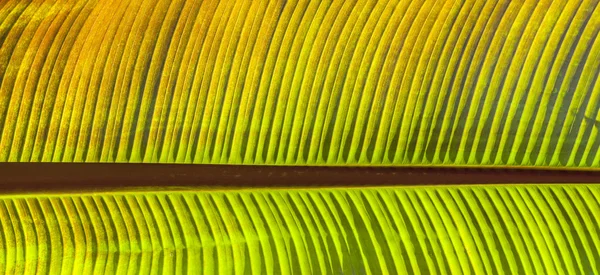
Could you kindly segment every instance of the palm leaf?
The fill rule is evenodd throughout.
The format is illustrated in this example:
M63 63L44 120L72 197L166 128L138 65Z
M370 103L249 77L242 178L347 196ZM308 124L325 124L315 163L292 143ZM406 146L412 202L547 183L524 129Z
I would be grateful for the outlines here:
M167 0L148 1L72 0L8 0L0 2L0 161L109 162L304 165L478 165L600 168L600 91L599 70L600 50L598 1L408 0L219 1Z
M154 189L86 194L3 195L0 199L0 222L3 229L0 238L0 271L7 274L36 273L52 274L67 273L145 274L151 271L168 274L250 274L424 274L451 273L500 274L590 274L599 270L598 205L600 190L597 185L523 185L501 186L430 187L324 188L323 189L210 191L195 189L184 191Z

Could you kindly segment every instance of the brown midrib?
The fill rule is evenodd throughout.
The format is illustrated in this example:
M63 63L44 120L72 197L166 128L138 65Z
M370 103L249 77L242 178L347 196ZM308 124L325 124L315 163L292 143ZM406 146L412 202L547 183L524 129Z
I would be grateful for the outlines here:
M458 168L436 167L334 167L312 166L269 166L223 165L164 164L50 163L1 163L0 168L0 193L11 193L50 192L56 191L81 192L99 190L121 190L144 187L223 188L290 187L333 187L439 185L482 184L507 184L516 183L520 184L537 183L600 183L600 171L552 170L525 168Z

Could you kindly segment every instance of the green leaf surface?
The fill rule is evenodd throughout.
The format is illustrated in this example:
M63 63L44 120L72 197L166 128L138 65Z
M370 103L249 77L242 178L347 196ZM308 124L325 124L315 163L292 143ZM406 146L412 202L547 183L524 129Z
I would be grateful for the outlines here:
M82 274L102 273L109 274L361 274L594 274L599 268L600 259L598 241L598 201L600 190L598 185L493 185L471 186L337 188L299 189L205 190L201 189L175 190L152 188L135 191L115 191L77 194L0 195L0 272L7 274L71 274L75 272Z
M524 166L600 169L600 13L599 0L254 0L127 0L0 0L0 161L37 162L118 162L283 165L367 165Z

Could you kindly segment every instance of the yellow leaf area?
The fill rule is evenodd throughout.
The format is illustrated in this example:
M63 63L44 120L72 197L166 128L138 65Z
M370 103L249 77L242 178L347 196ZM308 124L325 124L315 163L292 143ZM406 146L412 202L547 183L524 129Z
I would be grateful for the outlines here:
M600 168L600 38L600 6L596 0L202 0L0 0L0 161L114 162L301 165L462 165Z
M452 187L407 187L296 189L265 189L218 191L196 190L165 191L157 188L141 191L77 194L1 195L0 200L0 272L7 274L147 274L151 273L178 274L554 274L594 274L600 269L598 225L600 189L598 185L492 185Z

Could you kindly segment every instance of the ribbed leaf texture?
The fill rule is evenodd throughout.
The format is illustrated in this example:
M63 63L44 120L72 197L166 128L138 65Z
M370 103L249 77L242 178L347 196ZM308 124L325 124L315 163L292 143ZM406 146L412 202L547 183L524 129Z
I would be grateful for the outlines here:
M0 222L2 229L0 236L0 272L7 274L35 273L46 274L147 274L151 271L167 274L407 274L595 274L600 268L599 247L600 189L598 185L488 186L482 187L447 187L267 190L241 191L145 191L74 195L50 195L2 196L0 200Z
M464 165L547 166L600 168L600 82L599 78L600 54L600 12L597 0L259 0L31 0L0 0L0 161L218 163L329 165Z

